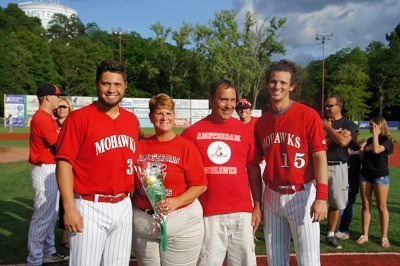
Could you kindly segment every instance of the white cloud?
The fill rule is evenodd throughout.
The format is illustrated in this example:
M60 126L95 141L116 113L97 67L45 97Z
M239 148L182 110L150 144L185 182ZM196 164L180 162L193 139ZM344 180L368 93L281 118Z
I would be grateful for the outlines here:
M353 48L358 46L365 49L371 41L380 41L386 44L385 35L393 31L400 22L400 18L398 15L400 8L400 1L394 0L332 0L328 1L324 0L299 0L293 1L271 0L236 0L233 7L242 14L245 11L257 11L263 17L271 18L273 16L287 18L286 26L280 35L280 39L288 50L287 57L295 61L295 57L308 58L321 58L321 44L315 40L315 34L330 33L334 33L334 37L332 43L325 46L327 54L334 53L339 50L345 48Z

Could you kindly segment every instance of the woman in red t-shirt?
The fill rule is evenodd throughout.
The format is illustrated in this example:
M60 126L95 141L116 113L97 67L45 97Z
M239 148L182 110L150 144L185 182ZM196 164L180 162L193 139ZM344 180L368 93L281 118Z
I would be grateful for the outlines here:
M173 130L175 116L173 100L166 94L160 93L151 98L149 104L150 113L149 117L155 128L155 135L140 141L138 151L138 161L147 161L161 166L165 173L164 185L166 189L166 200L162 200L157 203L158 210L167 215L167 231L168 243L166 252L161 252L159 236L149 235L153 227L153 220L152 215L154 211L147 197L137 176L135 182L135 192L133 196L133 247L139 264L154 265L174 264L179 265L196 265L200 251L204 233L203 216L203 210L197 198L207 189L207 182L200 153L193 143L176 134Z

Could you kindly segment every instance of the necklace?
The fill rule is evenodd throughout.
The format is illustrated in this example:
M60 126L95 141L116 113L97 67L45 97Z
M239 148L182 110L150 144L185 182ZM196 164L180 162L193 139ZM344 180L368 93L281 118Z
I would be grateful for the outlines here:
M271 108L271 113L275 116L279 116L286 112L292 105L293 104L293 100L290 100L290 102L288 106L287 106L283 109L279 111L275 111L272 109Z

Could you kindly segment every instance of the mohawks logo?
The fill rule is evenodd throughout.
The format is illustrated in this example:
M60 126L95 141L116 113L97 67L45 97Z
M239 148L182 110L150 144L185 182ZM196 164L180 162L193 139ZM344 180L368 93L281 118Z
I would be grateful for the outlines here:
M208 156L211 161L216 164L223 164L230 160L231 154L231 150L229 146L225 143L220 141L216 141L216 142L211 143L208 148L207 151Z
M114 136L107 137L97 142L95 142L96 151L96 155L98 155L105 152L106 151L117 148L121 148L126 147L135 152L136 148L136 144L134 139L132 137L125 135L112 135Z

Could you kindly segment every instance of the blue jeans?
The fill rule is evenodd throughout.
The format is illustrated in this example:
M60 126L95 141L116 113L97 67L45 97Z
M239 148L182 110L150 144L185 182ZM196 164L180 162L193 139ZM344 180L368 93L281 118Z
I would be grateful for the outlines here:
M374 185L382 185L389 186L390 184L390 179L389 175L387 176L383 176L376 178L368 178L360 174L360 182L369 182L373 184Z

